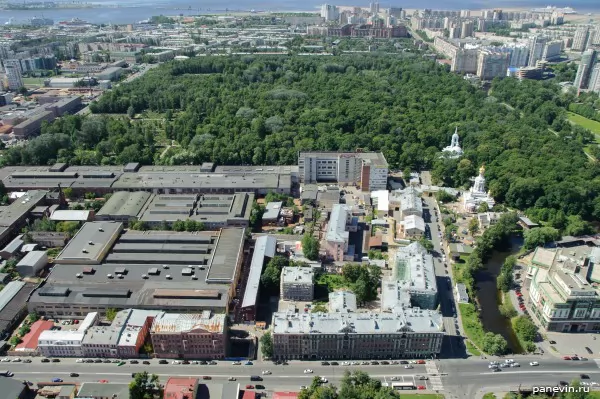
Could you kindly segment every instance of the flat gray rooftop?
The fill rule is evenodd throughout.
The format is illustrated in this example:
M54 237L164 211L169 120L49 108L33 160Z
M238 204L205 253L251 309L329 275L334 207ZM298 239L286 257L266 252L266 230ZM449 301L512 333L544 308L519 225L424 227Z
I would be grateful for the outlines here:
M27 193L14 201L14 202L7 206L0 207L0 226L7 227L11 226L33 208L44 198L47 193L46 191L28 191Z
M139 214L151 195L150 193L143 191L134 192L118 191L113 194L97 214L99 216L124 216L135 217Z
M120 223L96 221L98 222L86 222L83 226L56 258L55 263L66 262L70 262L97 263L101 262L108 249L113 243L117 236L122 230L124 226Z

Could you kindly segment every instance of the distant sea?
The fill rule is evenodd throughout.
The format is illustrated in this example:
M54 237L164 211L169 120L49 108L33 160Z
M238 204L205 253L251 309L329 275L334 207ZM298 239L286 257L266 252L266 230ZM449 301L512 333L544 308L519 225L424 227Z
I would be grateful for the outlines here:
M214 0L193 1L189 0L150 0L146 1L134 0L115 1L111 0L93 0L88 3L95 4L98 8L78 9L20 10L0 10L0 24L5 24L12 16L14 23L22 23L35 16L53 19L56 22L78 18L93 23L105 23L120 24L133 23L144 20L156 15L178 15L223 14L228 12L271 11L317 11L322 3L351 6L362 6L367 7L369 0L309 0L305 1L289 0L270 1L260 0L233 0L229 2ZM574 0L563 3L551 3L547 0L498 0L494 1L482 0L424 0L388 1L380 0L380 6L384 8L393 6L408 9L420 9L427 8L448 10L453 9L467 9L476 10L484 8L521 8L530 9L536 7L544 7L550 4L559 7L571 7L580 13L600 13L600 0Z

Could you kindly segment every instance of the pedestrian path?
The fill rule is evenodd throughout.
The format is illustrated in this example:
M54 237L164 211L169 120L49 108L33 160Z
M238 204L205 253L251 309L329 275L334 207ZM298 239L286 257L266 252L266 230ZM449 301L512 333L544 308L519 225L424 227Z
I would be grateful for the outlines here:
M437 363L433 361L428 361L426 364L426 371L428 375L431 388L429 389L436 391L440 391L444 389Z

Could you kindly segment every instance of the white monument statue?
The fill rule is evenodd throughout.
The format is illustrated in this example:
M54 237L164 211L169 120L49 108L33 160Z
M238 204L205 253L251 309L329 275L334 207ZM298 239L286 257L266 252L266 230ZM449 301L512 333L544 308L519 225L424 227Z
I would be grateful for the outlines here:
M495 204L495 200L487 193L485 189L485 185L486 181L484 176L485 170L483 164L479 170L479 175L474 179L474 183L470 190L464 193L463 199L464 203L464 208L466 212L476 213L478 208L481 203L486 202L490 210Z
M461 156L462 156L463 152L462 148L460 146L459 142L458 127L456 127L455 132L452 136L450 145L444 148L443 151L445 157L453 158L457 158Z

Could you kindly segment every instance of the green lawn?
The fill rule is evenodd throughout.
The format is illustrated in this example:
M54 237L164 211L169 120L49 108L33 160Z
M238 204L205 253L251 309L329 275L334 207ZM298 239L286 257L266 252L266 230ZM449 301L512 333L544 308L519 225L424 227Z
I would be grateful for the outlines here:
M478 314L474 305L470 303L462 303L458 304L461 316L463 330L467 338L473 343L479 347L481 347L483 343L483 339L485 332L482 325Z
M399 393L399 397L402 399L402 398L411 399L411 398L416 399L443 399L445 395L439 394L415 394Z
M466 347L468 352L474 356L481 356L481 352L470 342L471 341L465 340Z
M35 78L23 78L23 84L28 85L36 85L43 86L43 84L44 78L37 78L33 77Z
M600 122L595 121L571 112L568 112L568 119L572 122L579 125L584 128L589 129L593 133L598 136L600 136Z

